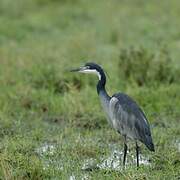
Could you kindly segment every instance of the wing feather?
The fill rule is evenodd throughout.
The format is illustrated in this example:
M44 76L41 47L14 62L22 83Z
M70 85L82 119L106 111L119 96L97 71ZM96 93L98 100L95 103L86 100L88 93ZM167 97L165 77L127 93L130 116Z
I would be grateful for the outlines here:
M113 127L120 133L132 139L137 139L139 140L148 146L147 144L152 144L152 141L150 129L148 121L144 113L143 112L134 100L127 95L123 93L118 93L113 95L110 101L109 105L109 109L111 116L111 118L113 123Z

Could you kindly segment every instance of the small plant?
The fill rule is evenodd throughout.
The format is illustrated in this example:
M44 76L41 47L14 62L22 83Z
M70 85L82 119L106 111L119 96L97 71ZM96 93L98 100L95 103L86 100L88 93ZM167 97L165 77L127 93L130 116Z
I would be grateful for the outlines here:
M132 48L128 49L122 49L119 58L119 63L118 65L120 70L119 72L121 77L127 81L128 80L132 82L130 83L135 83L139 86L156 84L165 83L171 84L179 79L176 78L177 74L176 73L172 71L172 60L167 50L163 49L160 50L159 53L151 53L145 49L144 48L134 49L136 48Z

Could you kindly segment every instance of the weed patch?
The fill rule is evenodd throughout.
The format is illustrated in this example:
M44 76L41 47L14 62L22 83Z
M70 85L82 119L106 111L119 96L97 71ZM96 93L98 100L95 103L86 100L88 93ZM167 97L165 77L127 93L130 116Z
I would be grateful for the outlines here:
M172 60L167 50L163 49L161 49L156 53L149 52L147 49L143 48L135 49L137 48L132 48L128 49L122 49L119 58L119 65L118 63L120 78L124 78L124 81L128 80L130 84L131 83L135 83L139 86L149 85L148 86L152 85L167 84L177 83L179 80L179 75L178 71L174 71L172 64Z

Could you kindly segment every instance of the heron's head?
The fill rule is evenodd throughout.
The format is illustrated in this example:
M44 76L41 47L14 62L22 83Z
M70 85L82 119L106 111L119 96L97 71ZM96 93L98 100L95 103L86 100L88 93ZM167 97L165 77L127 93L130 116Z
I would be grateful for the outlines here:
M82 73L95 74L99 77L99 79L100 81L103 74L104 76L104 72L103 69L99 65L95 63L89 62L90 63L86 63L84 66L74 69L72 69L71 72L78 72Z

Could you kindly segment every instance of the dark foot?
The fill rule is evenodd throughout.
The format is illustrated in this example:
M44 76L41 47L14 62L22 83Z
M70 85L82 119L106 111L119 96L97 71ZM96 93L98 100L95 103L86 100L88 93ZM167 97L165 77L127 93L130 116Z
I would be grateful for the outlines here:
M137 170L139 167L139 147L136 141L136 151L137 163Z

